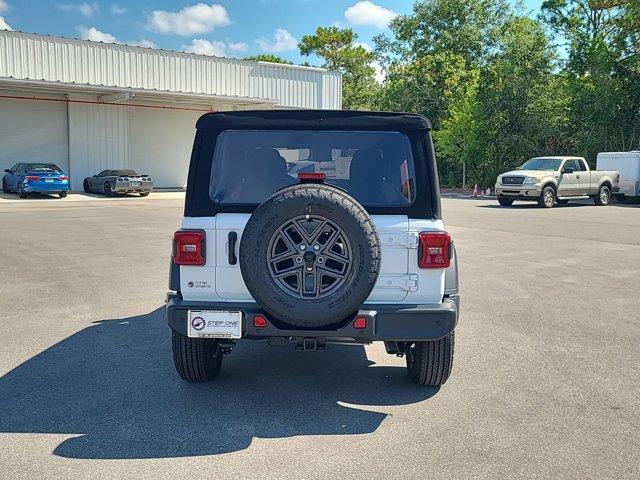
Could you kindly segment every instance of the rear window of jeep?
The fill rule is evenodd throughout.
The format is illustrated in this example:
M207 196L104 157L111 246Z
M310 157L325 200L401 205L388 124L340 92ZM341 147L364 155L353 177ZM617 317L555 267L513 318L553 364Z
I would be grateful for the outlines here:
M323 131L301 130L226 130L219 135L216 143L211 171L210 196L215 203L244 205L261 203L278 189L297 183L299 173L326 173L326 183L342 188L362 204L366 206L409 206L415 198L415 173L410 141L404 133L389 131Z

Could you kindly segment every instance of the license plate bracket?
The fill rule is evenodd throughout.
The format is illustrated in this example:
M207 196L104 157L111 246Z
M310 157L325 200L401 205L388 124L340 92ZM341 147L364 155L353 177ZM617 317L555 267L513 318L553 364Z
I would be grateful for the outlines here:
M242 337L242 311L202 310L189 310L187 317L188 325L187 336L193 338L210 338L233 339L238 339Z

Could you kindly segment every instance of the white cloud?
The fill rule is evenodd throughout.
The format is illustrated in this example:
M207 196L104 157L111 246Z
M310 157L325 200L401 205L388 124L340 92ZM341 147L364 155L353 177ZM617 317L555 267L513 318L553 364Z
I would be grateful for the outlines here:
M378 5L369 0L362 0L364 1L359 1L347 9L344 13L345 18L353 25L370 25L381 29L386 28L389 24L397 15L397 13L391 10Z
M175 34L183 36L206 33L211 31L217 27L223 27L229 25L231 21L224 6L216 4L209 5L202 3L185 7L177 12L172 12L160 10L153 11L148 19L148 27L156 32L168 34Z
M4 0L0 0L0 13L3 13L9 10L9 6L7 2Z
M361 47L368 52L372 52L373 50L373 49L370 44L369 44L365 42L354 42L353 44L355 48L356 47L360 46Z
M116 4L112 4L110 8L111 13L115 15L122 15L126 13L127 12L127 8L123 6Z
M386 73L383 68L381 64L377 61L372 61L374 62L371 62L370 66L374 68L375 72L374 76L377 83L382 83L385 81L386 77Z
M135 42L127 42L128 45L132 46L136 46L146 48L157 48L157 45L153 42L144 38L139 41Z
M80 32L82 40L88 40L96 42L111 43L116 43L117 41L116 37L108 33L103 32L99 30L94 27L87 28L82 26L77 28Z
M204 39L193 39L191 43L187 45L181 45L184 52L196 54L221 57L225 56L226 50L226 46L224 42L220 41L211 41Z
M0 17L0 30L13 30L13 29L5 20L1 15Z
M58 4L57 8L64 11L77 12L88 18L92 17L99 12L99 8L98 4L94 3L82 3L80 4Z
M244 52L248 50L248 46L247 44L243 42L239 42L235 43L234 42L230 42L228 43L228 47L231 51L238 52Z
M294 50L297 48L298 40L288 31L282 28L277 28L274 36L274 40L263 38L256 39L256 43L260 46L261 49L267 52L280 52Z

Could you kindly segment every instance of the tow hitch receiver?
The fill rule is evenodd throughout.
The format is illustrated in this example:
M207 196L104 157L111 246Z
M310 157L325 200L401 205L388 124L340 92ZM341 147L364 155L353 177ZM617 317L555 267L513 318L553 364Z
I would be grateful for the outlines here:
M312 337L307 337L303 338L298 338L296 343L295 350L312 351L322 351L326 350L326 339L322 338Z

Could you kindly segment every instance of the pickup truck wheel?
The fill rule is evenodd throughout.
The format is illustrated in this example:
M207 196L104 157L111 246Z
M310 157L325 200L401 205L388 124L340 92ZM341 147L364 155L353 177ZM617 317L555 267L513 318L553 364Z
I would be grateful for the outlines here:
M546 186L542 191L540 196L538 200L538 206L545 208L551 208L555 205L556 197L555 189L550 186Z
M602 185L599 190L594 199L595 204L599 206L607 206L610 202L611 197L611 193L610 188L606 185Z
M223 357L223 353L219 346L218 342L212 339L190 338L173 331L172 332L172 346L174 363L176 371L183 380L192 383L203 383L211 380L220 372Z
M242 276L251 295L274 318L290 325L302 327L318 327L339 323L356 312L372 291L380 270L381 253L380 242L372 220L364 208L343 190L324 184L297 184L279 190L256 209L248 221L242 236L239 251L239 260Z
M510 206L513 204L514 200L503 196L498 196L498 203L502 206Z
M453 363L455 336L454 332L438 340L432 341L415 342L406 349L406 358L407 370L410 377L416 384L427 386L441 386L446 382L450 375Z

